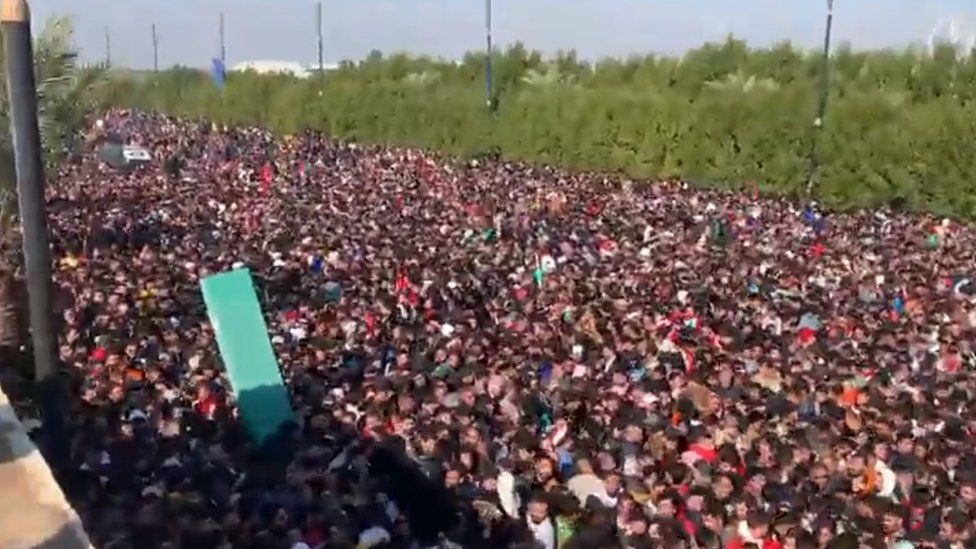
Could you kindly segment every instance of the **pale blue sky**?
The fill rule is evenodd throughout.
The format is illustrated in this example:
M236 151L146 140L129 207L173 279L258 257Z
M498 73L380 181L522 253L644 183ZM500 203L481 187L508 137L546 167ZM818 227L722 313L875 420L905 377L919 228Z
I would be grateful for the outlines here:
M590 59L648 52L676 53L732 33L760 46L787 39L805 47L817 47L823 35L825 0L494 0L494 35L499 46L520 40L532 48L550 52L574 47L581 57ZM71 14L76 21L76 42L87 60L101 60L104 55L104 27L110 27L113 63L138 68L152 67L151 25L155 21L160 38L160 65L206 66L217 53L219 12L226 12L228 64L249 60L316 61L315 0L30 0L36 22L53 13ZM466 51L484 48L484 0L323 0L326 62L362 58L372 49L421 53L457 59ZM940 20L957 19L966 32L976 34L976 0L835 0L835 30L838 41L851 43L854 48L873 48L923 43Z

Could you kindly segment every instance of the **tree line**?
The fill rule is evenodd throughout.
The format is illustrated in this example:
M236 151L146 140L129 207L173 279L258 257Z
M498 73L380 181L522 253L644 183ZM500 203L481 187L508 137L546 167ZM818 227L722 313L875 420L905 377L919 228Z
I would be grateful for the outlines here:
M484 83L485 55L471 53L458 63L403 54L384 56L376 51L360 63L345 62L336 70L302 79L289 76L230 73L223 89L216 89L207 73L182 67L156 73L116 75L103 90L106 105L157 110L185 117L205 117L221 124L259 124L285 134L313 127L341 140L423 147L459 156L496 155L512 160L621 173L645 178L678 177L712 186L755 186L764 192L801 196L812 173L814 196L833 208L857 208L884 205L976 218L976 106L976 57L947 44L928 50L857 52L843 47L830 58L829 109L821 130L815 128L822 70L820 55L783 44L759 50L731 37L724 42L705 45L680 57L647 55L588 63L567 52L549 59L518 44L492 55L496 109L486 109ZM810 157L815 138L819 140L817 162L811 166Z

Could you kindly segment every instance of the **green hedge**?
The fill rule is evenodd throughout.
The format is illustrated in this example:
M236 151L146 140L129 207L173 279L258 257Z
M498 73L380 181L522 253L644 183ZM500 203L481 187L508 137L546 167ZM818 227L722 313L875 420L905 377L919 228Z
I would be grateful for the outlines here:
M759 51L731 38L724 43L706 45L679 58L645 56L586 64L570 53L548 60L518 45L493 57L498 110L491 115L484 106L483 55L470 54L460 64L414 57L371 55L368 59L310 79L231 73L223 92L214 88L207 74L184 68L153 74L117 76L105 93L106 104L157 110L188 117L201 116L228 123L264 125L287 134L312 126L340 139L417 146L465 156L496 152L507 158L570 167L622 172L645 177L676 176L723 185L755 184L767 191L795 195L805 189L820 85L819 55L783 45ZM932 54L913 51L856 53L843 48L832 57L829 111L822 134L815 191L821 200L834 207L853 208L894 202L910 208L976 218L976 58L943 46Z

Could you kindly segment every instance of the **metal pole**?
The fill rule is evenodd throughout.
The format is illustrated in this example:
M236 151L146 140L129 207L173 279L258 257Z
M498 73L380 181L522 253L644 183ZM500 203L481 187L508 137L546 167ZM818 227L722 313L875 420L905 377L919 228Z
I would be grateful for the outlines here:
M105 63L106 67L111 67L111 49L110 34L109 27L105 26L104 30L105 36Z
M154 22L152 25L152 33L153 55L153 68L154 72L158 72L159 68L158 63L158 41L157 30Z
M29 9L26 0L3 0L0 10L0 27L2 31L7 90L9 102L17 185L19 215L22 231L22 245L29 298L30 328L36 380L39 385L46 438L50 448L55 450L48 458L53 459L56 466L61 463L66 450L63 437L64 421L61 404L62 399L53 325L53 313L51 297L51 262L46 220L42 162Z
M324 50L322 24L322 2L317 2L317 42L318 65L320 77L324 70Z
M221 62L226 68L226 59L225 36L225 21L224 14L222 11L220 14L219 30L220 48L220 56Z
M492 85L492 0L485 0L486 51L486 71L485 75L486 97L486 105L490 110L493 104Z
M833 0L827 0L827 14L821 70L821 86L818 107L817 116L814 122L815 133L811 146L809 161L809 170L806 191L807 197L811 195L813 188L815 175L819 165L819 143L824 125L828 103L830 79L830 69L829 65L833 15Z

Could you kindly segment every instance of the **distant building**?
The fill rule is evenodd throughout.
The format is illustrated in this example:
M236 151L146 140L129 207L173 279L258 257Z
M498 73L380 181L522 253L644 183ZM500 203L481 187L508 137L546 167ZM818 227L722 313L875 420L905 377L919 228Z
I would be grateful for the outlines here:
M295 62L285 61L278 61L257 60L253 61L246 61L238 63L229 68L231 72L240 72L253 71L260 74L289 74L298 78L307 78L313 74L317 69L317 65L307 65ZM323 69L327 71L338 68L338 64L326 64Z

